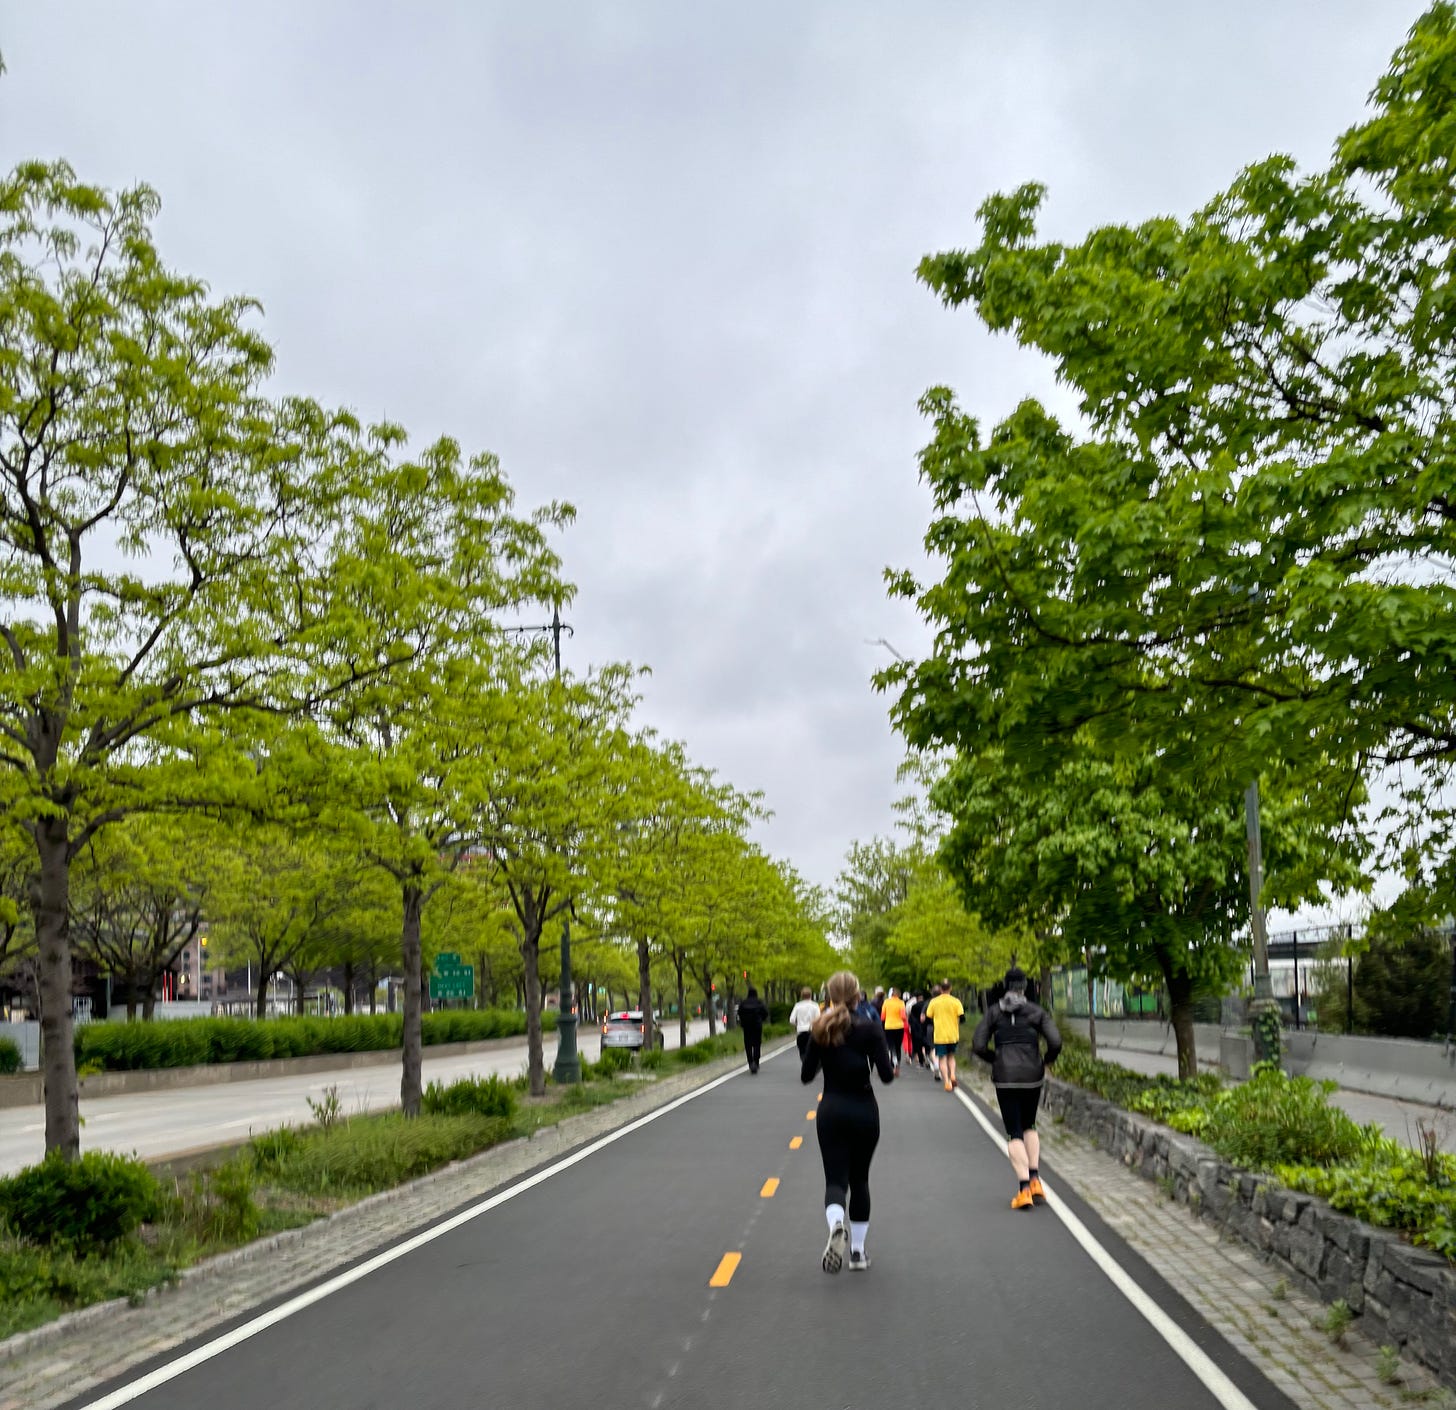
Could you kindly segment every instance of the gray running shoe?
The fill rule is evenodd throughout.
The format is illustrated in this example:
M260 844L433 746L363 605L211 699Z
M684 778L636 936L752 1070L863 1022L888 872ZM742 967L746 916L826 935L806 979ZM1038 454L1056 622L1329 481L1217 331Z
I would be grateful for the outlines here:
M831 1232L822 1257L821 1266L826 1273L835 1274L840 1272L844 1264L849 1242L849 1234L843 1222L836 1224Z
M852 1250L849 1255L848 1264L850 1271L867 1271L871 1265L868 1255L864 1251L856 1252Z

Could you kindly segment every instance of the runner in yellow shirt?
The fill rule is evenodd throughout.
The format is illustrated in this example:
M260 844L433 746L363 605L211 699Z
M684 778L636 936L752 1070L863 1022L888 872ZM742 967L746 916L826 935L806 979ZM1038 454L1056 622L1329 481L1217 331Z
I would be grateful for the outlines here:
M934 1048L945 1090L950 1093L956 1087L956 1050L959 1041L961 1021L964 1015L964 1008L951 992L948 980L940 992L926 1005L925 1013L932 1023Z
M881 1020L894 1071L898 1075L904 1040L904 1031L906 1024L906 1008L904 1002L895 989L891 988L881 1010Z

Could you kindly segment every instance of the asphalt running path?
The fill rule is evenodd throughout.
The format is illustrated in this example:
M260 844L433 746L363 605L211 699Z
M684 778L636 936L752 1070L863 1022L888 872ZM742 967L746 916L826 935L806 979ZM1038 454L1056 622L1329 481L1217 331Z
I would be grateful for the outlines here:
M1053 1197L1107 1261L1110 1278L1052 1208L1013 1214L1009 1167L964 1100L914 1071L880 1094L884 1133L874 1171L869 1273L823 1274L822 1176L812 1121L817 1091L800 1086L792 1048L751 1076L740 1071L523 1182L400 1245L400 1256L359 1265L359 1277L262 1326L248 1318L72 1404L69 1410L178 1410L274 1407L278 1410L460 1410L461 1406L761 1409L764 1405L859 1410L907 1405L1041 1407L1053 1410L1289 1409L1290 1404L1216 1335L1046 1170ZM1149 1319L1161 1319L1183 1358Z
M399 1104L400 1068L396 1062L283 1077L82 1100L82 1149L105 1149L154 1160L248 1138L250 1134L311 1121L308 1099L319 1100L330 1086L336 1087L345 1114L393 1107ZM425 1048L423 1070L425 1083L493 1074L512 1077L526 1070L525 1038L518 1043L472 1054L433 1058ZM0 1175L40 1160L44 1152L44 1107L37 1105L0 1111ZM581 1040L583 1053L594 1061L599 1055L600 1034L588 1026ZM548 1072L555 1056L555 1035L547 1035L544 1051ZM689 1042L707 1035L706 1022L689 1023ZM675 1023L665 1033L669 1048L678 1046L679 1029Z

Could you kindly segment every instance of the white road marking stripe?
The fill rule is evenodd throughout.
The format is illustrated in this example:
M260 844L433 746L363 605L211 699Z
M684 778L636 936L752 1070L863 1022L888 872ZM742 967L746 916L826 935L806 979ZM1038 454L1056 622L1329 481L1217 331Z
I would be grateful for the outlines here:
M111 1410L129 1403L395 1261L515 1198L617 1141L741 1075L748 1069L740 1067L608 1134L541 1171L307 1291L108 1394L83 1406L81 1410ZM779 1054L766 1054L764 1061Z
M1115 1286L1150 1324L1225 1410L1257 1410L1253 1403L1216 1364L1123 1268L1074 1213L1059 1199L1043 1177L1048 1205L1063 1223L1076 1241ZM957 1087L955 1094L992 1141L1004 1152L1006 1140L964 1091Z

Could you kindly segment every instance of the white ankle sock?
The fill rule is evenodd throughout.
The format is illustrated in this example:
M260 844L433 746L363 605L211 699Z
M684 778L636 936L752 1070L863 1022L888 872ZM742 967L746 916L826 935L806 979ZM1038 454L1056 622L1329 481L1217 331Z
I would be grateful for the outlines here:
M845 1211L844 1206L837 1204L830 1204L825 1207L826 1218L831 1233L837 1224L843 1224L845 1217Z
M863 1253L865 1249L865 1244L869 1225L867 1221L854 1221L850 1223L851 1251L855 1253Z

